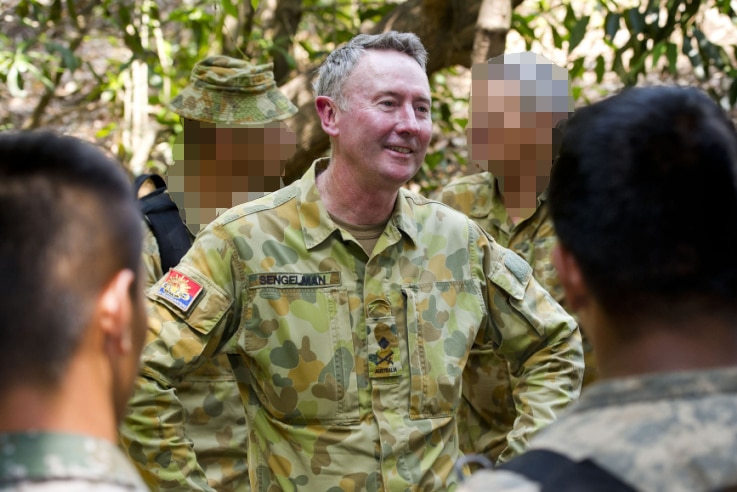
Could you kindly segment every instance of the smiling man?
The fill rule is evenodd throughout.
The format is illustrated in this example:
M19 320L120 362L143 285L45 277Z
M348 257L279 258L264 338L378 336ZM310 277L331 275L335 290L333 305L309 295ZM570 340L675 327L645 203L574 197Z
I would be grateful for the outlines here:
M414 34L390 32L379 35L360 35L332 53L321 67L316 85L316 109L333 146L330 158L318 159L301 179L270 195L227 211L201 232L183 261L151 290L151 341L144 350L143 369L152 413L181 406L169 388L220 352L229 352L247 414L249 434L249 471L252 490L453 490L457 484L452 465L459 457L456 411L461 397L461 374L471 347L488 347L511 368L520 384L515 393L519 416L508 446L521 450L528 435L555 418L555 407L563 407L578 395L583 364L580 335L575 323L533 279L530 267L514 253L500 247L464 215L401 188L421 167L431 135L430 90L425 69L426 51ZM180 442L182 429L170 426L160 438L163 444ZM177 297L171 287L175 279L188 290ZM193 480L192 489L199 490L202 482Z

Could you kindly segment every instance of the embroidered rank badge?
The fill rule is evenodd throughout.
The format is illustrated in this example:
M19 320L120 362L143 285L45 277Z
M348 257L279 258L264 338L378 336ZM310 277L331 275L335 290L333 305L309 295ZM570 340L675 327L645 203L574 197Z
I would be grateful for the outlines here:
M203 287L192 279L183 274L172 269L167 275L163 283L156 294L171 303L186 313L203 290Z
M369 353L368 357L369 367L369 377L374 378L388 378L400 375L401 369L401 357L396 325L392 316L375 321L367 321L368 335L368 343Z

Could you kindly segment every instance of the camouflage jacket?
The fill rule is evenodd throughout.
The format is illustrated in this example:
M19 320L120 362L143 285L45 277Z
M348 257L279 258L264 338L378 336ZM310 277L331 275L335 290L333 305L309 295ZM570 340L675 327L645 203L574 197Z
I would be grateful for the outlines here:
M244 407L226 354L220 354L179 381L174 387L184 412L182 416L185 440L194 448L190 458L197 461L190 466L203 470L209 485L220 492L250 491L247 467L247 433ZM176 462L172 461L167 449L161 449L159 441L147 439L144 433L138 431L143 428L150 432L151 426L167 426L166 413L153 417L140 404L141 392L135 392L130 402L129 411L120 430L122 444L148 485L155 490L182 489L191 479L184 475L189 468L180 468ZM147 288L151 286L163 276L159 251L156 239L149 227L145 227L143 254ZM146 379L138 378L137 386L143 385Z
M538 207L530 217L515 225L509 217L503 203L496 178L488 171L452 180L437 195L438 199L469 216L501 245L514 251L531 265L535 279L550 293L555 300L565 307L564 293L551 259L551 252L557 240L546 202L547 192L542 193L538 199ZM516 414L513 392L516 383L505 366L500 366L496 355L490 350L474 349L471 354L464 377L464 398L459 408L461 449L466 453L478 453L486 455L495 461L508 461L519 449L507 447L506 436L514 426ZM584 386L596 378L595 363L591 347L584 338L586 368L584 380ZM487 405L490 399L496 401L497 405Z
M76 434L41 432L0 433L0 491L61 492L145 492L149 490L124 455L113 443L94 437Z
M656 374L598 382L587 388L579 402L557 421L533 439L529 449L545 449L562 454L575 461L589 459L636 490L644 492L705 492L725 489L737 485L737 438L734 431L737 426L737 368ZM461 487L466 492L497 491L541 492L538 484L510 471L483 471L476 474Z
M514 398L518 414L507 445L514 447L555 417L557 412L578 396L583 365L580 333L572 319L532 277L530 267L514 253L497 245L471 220L448 207L401 189L387 227L369 258L355 239L332 221L320 198L315 182L316 173L328 163L324 159L313 165L303 178L275 193L225 212L202 232L180 264L150 290L150 335L144 351L142 373L148 382L138 389L151 415L180 413L180 403L171 388L219 352L238 353L231 359L246 408L249 433L249 471L252 490L454 490L453 464L459 456L456 411L461 395L461 375L470 347L492 348L519 382ZM171 449L173 461L190 466L181 426L172 423L165 428L152 428L147 435L161 440L161 449Z

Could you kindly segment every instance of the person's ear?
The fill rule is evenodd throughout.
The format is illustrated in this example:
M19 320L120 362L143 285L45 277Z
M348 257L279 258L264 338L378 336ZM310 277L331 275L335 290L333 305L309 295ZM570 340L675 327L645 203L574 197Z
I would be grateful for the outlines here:
M316 109L320 119L322 128L330 137L334 137L338 135L339 131L337 127L338 111L337 105L332 98L325 96L317 96L315 101Z
M113 354L122 355L132 351L131 321L133 314L133 308L130 293L131 286L135 279L134 273L129 268L118 272L106 285L97 302L95 312L95 322L103 337L106 350Z
M585 308L588 304L589 296L588 288L579 266L575 258L570 251L557 242L552 251L551 255L551 259L558 273L559 279L565 293L566 304L571 311L578 311Z

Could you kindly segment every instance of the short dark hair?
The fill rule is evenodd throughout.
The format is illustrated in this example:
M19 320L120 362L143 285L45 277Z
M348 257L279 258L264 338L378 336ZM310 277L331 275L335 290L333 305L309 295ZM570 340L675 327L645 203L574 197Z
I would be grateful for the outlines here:
M142 221L130 182L121 166L93 146L75 138L59 136L48 132L0 133L0 372L3 376L0 389L6 389L20 381L53 386L60 380L89 322L93 307L101 290L119 270L132 269L138 282L142 243Z
M731 120L711 99L697 89L676 87L632 88L608 99L576 111L568 123L559 156L552 170L549 192L550 211L561 244L574 255L590 288L609 315L616 319L655 318L673 320L706 312L734 315L737 311L737 262L732 261L737 237L737 136Z

